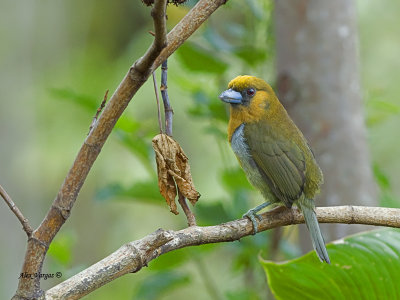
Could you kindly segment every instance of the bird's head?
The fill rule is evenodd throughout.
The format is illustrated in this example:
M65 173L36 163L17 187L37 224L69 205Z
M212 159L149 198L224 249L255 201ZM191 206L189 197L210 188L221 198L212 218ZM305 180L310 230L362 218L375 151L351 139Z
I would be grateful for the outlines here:
M281 106L271 87L262 79L252 76L245 75L243 76L238 76L229 82L228 89L221 93L219 97L222 101L231 104L231 118L239 120L242 122L254 122L271 117L275 114L276 110Z
M222 92L219 98L223 101L235 105L239 104L249 106L252 101L256 96L257 92L262 91L267 92L272 92L271 87L263 80L259 78L253 76L243 75L244 76L239 76L230 81L228 85L228 90Z

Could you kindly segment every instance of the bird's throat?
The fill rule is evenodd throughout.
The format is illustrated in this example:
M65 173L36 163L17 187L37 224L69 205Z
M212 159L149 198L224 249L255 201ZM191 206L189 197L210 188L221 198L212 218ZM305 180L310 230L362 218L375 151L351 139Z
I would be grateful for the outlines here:
M264 118L266 118L265 103L260 103L255 99L256 101L253 100L248 106L244 105L231 105L230 110L230 118L228 126L228 139L231 143L232 136L235 131L241 124L246 123L258 122Z

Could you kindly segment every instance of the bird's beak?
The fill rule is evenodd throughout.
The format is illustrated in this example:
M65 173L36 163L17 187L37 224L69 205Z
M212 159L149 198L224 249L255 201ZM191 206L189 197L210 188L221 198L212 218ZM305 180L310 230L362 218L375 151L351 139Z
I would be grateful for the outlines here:
M219 95L219 99L227 103L236 104L241 104L243 99L241 93L238 92L232 89L227 89L229 90L226 90Z

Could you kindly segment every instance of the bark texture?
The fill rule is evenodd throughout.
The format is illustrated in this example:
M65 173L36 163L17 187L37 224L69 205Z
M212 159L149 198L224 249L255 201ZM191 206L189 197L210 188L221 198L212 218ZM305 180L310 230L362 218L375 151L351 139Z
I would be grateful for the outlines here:
M376 205L376 188L371 169L367 143L359 80L356 17L355 1L347 0L330 1L326 0L280 0L275 2L275 22L277 53L277 71L278 75L277 88L280 99L295 122L307 138L323 171L325 180L321 194L317 200L317 205ZM339 238L359 230L362 227L351 227L344 225L331 225L322 229L327 240Z
M222 224L213 226L193 226L177 231L159 229L155 232L139 240L126 244L105 258L47 291L39 300L72 299L79 299L106 284L126 274L138 272L151 261L168 252L187 247L213 243L228 242L239 240L244 237L253 234L253 224L247 217ZM400 209L375 207L347 206L315 208L319 222L324 223L369 224L400 228ZM260 215L259 230L262 231L287 225L304 223L304 218L300 211L294 208L290 209L281 206Z
M50 243L69 217L74 204L90 170L117 121L131 100L138 90L161 63L167 59L182 43L194 33L198 28L217 8L226 3L226 0L200 0L166 36L165 14L167 0L156 0L151 13L154 20L155 32L155 39L144 55L133 64L110 99L96 123L91 125L90 131L79 151L76 158L47 214L38 228L33 231L28 240L26 253L21 273L33 274L41 272L44 260ZM43 296L43 292L40 288L40 277L32 279L26 276L20 277L18 287L12 300L26 300L37 299Z

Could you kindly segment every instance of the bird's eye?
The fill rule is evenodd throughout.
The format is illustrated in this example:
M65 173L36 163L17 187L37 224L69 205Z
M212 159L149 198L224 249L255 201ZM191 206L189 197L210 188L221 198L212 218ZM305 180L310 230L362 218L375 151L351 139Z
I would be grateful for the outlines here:
M251 88L247 90L247 95L251 97L254 96L255 92L255 89Z

